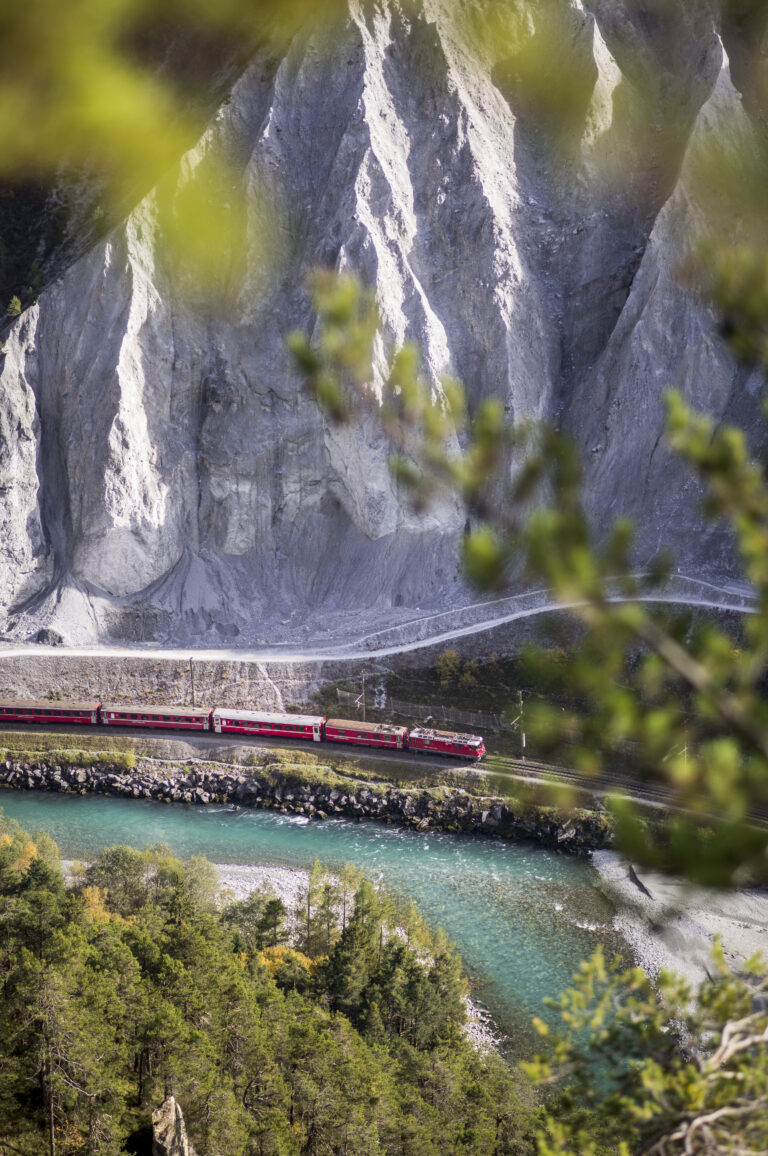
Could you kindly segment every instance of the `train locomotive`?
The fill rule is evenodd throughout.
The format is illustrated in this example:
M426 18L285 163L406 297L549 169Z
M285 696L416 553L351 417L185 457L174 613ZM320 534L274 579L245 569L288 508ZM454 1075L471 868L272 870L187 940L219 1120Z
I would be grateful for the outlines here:
M179 731L190 730L296 739L314 742L329 742L479 760L486 752L482 736L442 731L421 726L410 729L392 723L374 723L297 714L253 711L226 707L166 707L98 702L36 702L24 700L1 700L0 705L0 724L13 722L124 727L157 728Z

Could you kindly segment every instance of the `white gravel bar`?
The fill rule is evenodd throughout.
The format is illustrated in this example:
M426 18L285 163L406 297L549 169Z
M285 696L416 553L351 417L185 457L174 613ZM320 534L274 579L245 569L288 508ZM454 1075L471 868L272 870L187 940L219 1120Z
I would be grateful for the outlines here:
M649 895L630 876L630 865L615 852L601 851L593 854L592 861L606 889L620 904L620 912L614 917L614 926L630 944L637 962L649 975L655 976L662 968L683 976L696 986L711 973L711 954L715 937L720 936L727 962L735 969L756 952L763 954L768 967L768 891L747 890L725 891L696 888L669 877L635 869L636 878Z

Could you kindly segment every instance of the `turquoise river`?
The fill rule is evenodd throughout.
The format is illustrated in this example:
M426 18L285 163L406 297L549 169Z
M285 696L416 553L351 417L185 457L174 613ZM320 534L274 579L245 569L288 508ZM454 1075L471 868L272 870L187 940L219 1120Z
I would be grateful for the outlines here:
M106 846L124 842L139 848L163 842L181 857L202 853L215 863L266 864L306 868L317 858L331 867L351 861L392 892L413 899L431 925L441 925L459 948L475 999L487 1007L508 1038L510 1054L522 1054L535 1043L529 1020L535 1015L553 1021L543 1001L565 989L578 965L602 941L609 950L621 950L621 943L611 928L612 910L596 887L596 874L588 863L531 846L430 832L423 834L377 824L341 820L316 823L271 812L216 806L169 806L148 801L0 790L0 808L29 830L48 830L67 858L88 858Z

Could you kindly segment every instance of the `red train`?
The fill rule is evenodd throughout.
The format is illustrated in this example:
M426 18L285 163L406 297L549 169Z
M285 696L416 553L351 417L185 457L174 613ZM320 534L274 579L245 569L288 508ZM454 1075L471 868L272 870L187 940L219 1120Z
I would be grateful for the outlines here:
M289 738L318 742L326 741L474 759L479 760L485 753L483 738L479 736L440 731L424 727L408 728L389 723L374 723L296 714L262 712L223 707L212 708L140 706L116 703L85 702L75 703L51 702L39 703L21 700L1 700L0 705L0 723L24 722L143 727L177 730L195 730Z

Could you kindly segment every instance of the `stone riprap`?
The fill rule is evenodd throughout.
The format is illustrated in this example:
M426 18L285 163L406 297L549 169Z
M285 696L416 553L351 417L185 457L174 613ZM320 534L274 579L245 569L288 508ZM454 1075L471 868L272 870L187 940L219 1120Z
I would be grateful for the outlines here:
M232 804L245 807L269 808L319 821L342 817L360 820L376 820L422 831L435 830L516 840L529 840L572 854L582 855L611 846L611 830L605 816L597 812L581 811L560 815L546 808L515 806L500 798L474 796L459 788L405 789L356 781L344 786L302 781L300 774L270 770L270 774L203 763L169 772L150 762L140 762L130 771L118 770L104 762L85 767L65 766L40 761L28 763L7 759L0 763L0 784L6 788L84 794L93 793L179 804Z
M575 0L529 6L530 33L548 44L557 72L581 78L569 111L567 141L550 139L498 36L480 36L485 12L492 27L494 0L350 3L347 19L332 31L304 27L280 59L252 58L195 146L165 179L171 202L226 158L230 184L209 201L218 215L245 201L242 235L222 265L213 300L190 294L188 280L165 257L155 192L39 295L38 301L8 326L0 369L0 632L25 639L48 627L70 642L173 640L197 647L362 634L428 608L440 610L466 599L455 559L465 517L449 500L414 515L387 471L387 448L375 423L338 429L323 420L292 366L283 338L294 327L311 331L315 320L304 288L307 271L317 266L356 271L375 288L388 337L417 342L436 393L447 370L464 379L472 405L495 397L514 423L544 417L571 432L586 458L587 505L601 528L622 512L637 519L639 565L666 542L689 573L728 578L737 568L727 533L706 527L697 486L663 446L663 392L672 385L719 419L760 429L760 375L737 368L717 330L717 320L679 273L706 224L695 181L694 150L719 134L750 147L753 131L750 98L765 48L759 5L680 0L649 6L633 0Z

